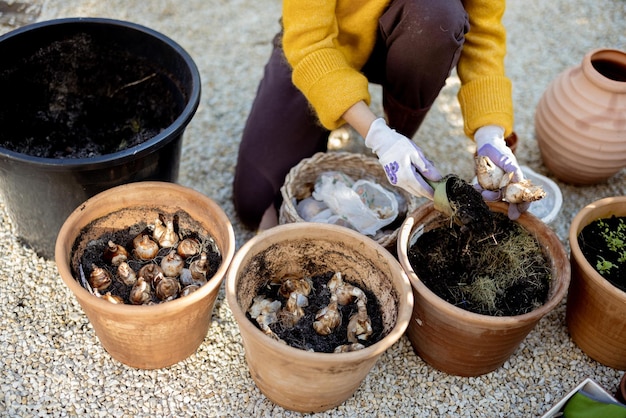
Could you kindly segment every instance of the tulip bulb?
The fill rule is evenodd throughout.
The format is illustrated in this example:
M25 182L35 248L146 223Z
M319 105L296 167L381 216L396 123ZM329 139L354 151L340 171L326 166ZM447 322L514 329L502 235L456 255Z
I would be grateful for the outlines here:
M191 276L191 271L187 268L183 268L180 274L178 279L181 284L181 286L186 287L192 285L199 285L199 284L195 282L192 275Z
M117 274L120 279L124 284L128 286L132 286L136 282L137 278L136 274L132 268L130 267L128 263L124 261L120 263L117 269Z
M281 307L280 301L275 301L266 298L262 295L259 295L254 298L253 303L248 310L248 312L252 319L255 319L261 329L264 333L277 340L280 340L272 330L269 326L278 321L277 314Z
M165 276L172 277L178 277L181 273L184 267L184 260L175 250L171 250L169 254L162 258L160 266Z
M108 262L115 266L119 265L122 262L126 261L128 257L128 253L126 249L122 246L115 243L111 240L109 240L107 245L104 251L103 258Z
M308 306L308 298L296 292L292 292L286 302L284 308L280 311L281 323L287 328L291 328L296 325L299 320L304 316L304 312L303 307Z
M106 293L106 294L102 296L102 299L114 304L124 304L124 302L122 298L116 295L113 295L109 292Z
M179 282L175 278L169 277L165 277L157 283L155 292L158 298L162 301L169 301L174 299L177 297L180 290L180 286Z
M184 287L183 288L181 291L181 297L186 296L196 291L200 288L200 285L195 284L191 284Z
M175 232L174 225L173 221L166 221L165 227L160 219L156 219L155 222L153 232L153 238L158 242L159 246L163 248L176 246L179 240L178 234Z
M108 271L93 264L92 265L92 271L89 277L89 282L92 288L97 289L95 290L101 291L107 289L111 285L112 281L111 275Z
M159 281L164 277L165 277L161 268L155 264L151 263L145 265L139 270L138 275L140 278L144 278L147 282L147 283L153 285L151 286L156 286Z
M365 348L366 347L362 344L358 343L349 343L351 344L347 344L341 345L335 348L334 353L341 353L357 351Z
M202 252L199 259L195 260L190 264L189 269L194 280L199 284L203 284L207 282L207 278L206 276L208 269L208 263L207 254L204 252Z
M200 253L201 249L200 243L197 239L193 238L186 238L179 242L177 249L177 252L181 257L185 259L196 255Z
M159 248L158 244L149 237L150 236L145 234L143 235L139 235L133 240L133 244L134 248L133 251L136 257L142 260L152 260L158 254Z
M336 327L340 325L342 321L341 315L338 308L337 296L333 295L329 304L317 312L313 326L314 330L321 335L328 335L332 333Z
M372 327L371 320L368 315L366 305L364 301L359 299L357 302L357 312L351 316L347 328L347 338L349 342L356 343L360 340L367 340L373 332Z
M152 293L150 285L143 277L139 277L136 282L133 286L130 293L129 298L130 302L135 305L144 305L150 303L152 299Z
M312 287L312 283L310 278L307 278L287 275L280 279L281 285L279 289L279 294L285 298L289 298L290 294L295 292L300 294L304 296L308 296L310 292Z
M545 197L546 193L541 186L533 185L529 179L524 179L517 182L512 182L513 173L507 173L499 167L494 164L492 160L485 156L476 156L475 161L477 178L478 182L483 189L502 192L503 200L510 203L516 203L531 202L539 200Z

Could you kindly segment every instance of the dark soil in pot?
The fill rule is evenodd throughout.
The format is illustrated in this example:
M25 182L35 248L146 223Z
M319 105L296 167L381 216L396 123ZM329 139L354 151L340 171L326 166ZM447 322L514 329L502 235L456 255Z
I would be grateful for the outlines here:
M583 228L578 236L578 243L583 254L588 261L600 274L604 278L616 287L626 292L626 217L621 217L613 216L609 218L599 219L592 222Z
M347 351L353 351L348 348L355 340L365 348L381 340L384 336L379 304L374 294L367 289L360 288L365 296L367 311L371 324L371 335L365 339L359 338L351 341L349 337L350 320L359 310L355 299L344 305L340 303L336 305L341 319L338 325L328 335L321 335L314 329L314 323L320 319L319 313L330 304L332 292L329 286L329 282L336 272L329 272L310 277L311 290L308 295L306 305L302 307L303 315L295 324L290 324L286 312L289 295L281 294L281 281L270 281L260 289L256 300L264 299L270 301L280 301L280 309L276 314L276 322L269 325L271 332L265 332L275 338L276 337L292 347L309 351L331 353L336 352L337 347L345 347ZM263 321L252 317L250 308L246 315L259 329L263 330L259 323ZM342 280L349 285L354 285L346 277Z
M173 251L184 256L178 260L184 263L182 268L187 271L174 275L163 274L160 278L171 277L178 282L178 288L167 300L172 300L194 291L213 277L222 262L222 258L213 238L206 234L198 233L204 230L185 211L177 211L171 217L173 229L179 241L172 245L162 245L155 233L156 220L147 220L123 229L97 232L92 230L91 224L85 227L82 232L95 235L84 248L74 248L72 258L78 261L72 267L73 276L90 292L116 303L121 302L128 304L154 304L168 301L159 297L157 291L158 281L149 277L143 277L150 287L149 298L142 303L133 302L132 292L144 266L162 266L163 260ZM123 247L127 256L124 260L137 276L134 283L124 283L118 269L120 262L111 259L111 255L107 250L110 241ZM157 244L156 254L149 258L140 258L136 252L136 237L148 235L150 242ZM92 275L97 268L103 269L111 279L111 283L106 288L99 290L93 288ZM200 260L201 254L206 254L206 265L204 265L204 280L198 280L192 277L189 271L194 269L194 264ZM196 246L194 252L183 251L181 244L185 239L195 241ZM159 214L160 225L165 225L171 216ZM108 215L116 217L124 217L124 210ZM110 296L122 298L117 300L109 299ZM77 239L76 247L81 239ZM81 254L73 254L80 250Z
M496 316L510 316L523 314L531 311L544 304L547 299L551 281L550 264L536 239L526 230L503 214L491 213L493 220L492 233L487 235L455 224L439 226L421 235L409 248L408 257L412 267L421 281L438 296L457 307L480 314Z
M2 65L0 72L1 101L7 105L0 105L0 147L16 152L42 158L85 158L114 153L137 145L153 137L172 124L182 110L176 103L183 105L184 101L169 75L146 59L132 55L127 51L97 42L87 33L77 33L65 39L57 40L18 61Z

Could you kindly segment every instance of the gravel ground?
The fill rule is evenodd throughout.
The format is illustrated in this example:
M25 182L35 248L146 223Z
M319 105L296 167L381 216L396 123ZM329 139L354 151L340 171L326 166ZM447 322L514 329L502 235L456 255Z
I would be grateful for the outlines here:
M19 244L3 203L0 199L0 309L0 416L299 416L270 403L255 386L246 365L239 333L222 291L215 307L213 323L205 340L193 356L167 369L147 371L130 368L112 359L101 346L79 305L60 279L53 261L43 259ZM103 1L71 0L42 0L39 20L72 16L101 16L128 20L149 26L175 39L194 57L201 71L203 92L200 106L185 135L179 183L197 189L218 202L228 214L236 230L237 248L253 235L236 221L231 200L231 183L240 135L270 48L270 40L278 28L280 0ZM355 394L342 405L318 416L461 416L466 417L539 416L588 376L613 393L623 372L606 367L588 358L570 341L564 321L564 303L539 323L504 366L489 374L471 379L451 376L435 370L416 356L405 336L381 357ZM513 0L505 17L509 32L508 74L513 80L520 162L541 174L550 175L543 166L534 135L533 115L538 101L549 82L568 66L578 64L586 52L597 47L626 48L626 0ZM471 143L464 136L456 97L458 79L452 76L416 138L444 172L453 171L468 179L472 176ZM626 194L626 169L604 184L577 188L557 181L565 197L561 214L552 226L566 247L568 227L574 215L589 202L602 197ZM20 21L0 20L0 33L11 30ZM373 86L376 99L381 93Z

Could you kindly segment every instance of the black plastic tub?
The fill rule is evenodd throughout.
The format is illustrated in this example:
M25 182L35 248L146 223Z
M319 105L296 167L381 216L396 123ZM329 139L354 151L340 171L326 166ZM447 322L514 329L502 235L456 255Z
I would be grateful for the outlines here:
M53 258L56 235L67 216L84 201L103 190L125 183L148 180L177 182L183 132L195 114L200 100L200 76L194 61L182 47L169 38L151 29L129 22L99 18L69 18L42 22L22 27L0 37L0 164L0 193L20 241L33 248L41 257ZM160 92L152 103L142 94ZM90 143L87 150L80 149L83 140ZM45 58L54 61L49 66L41 61ZM137 113L124 115L126 110Z

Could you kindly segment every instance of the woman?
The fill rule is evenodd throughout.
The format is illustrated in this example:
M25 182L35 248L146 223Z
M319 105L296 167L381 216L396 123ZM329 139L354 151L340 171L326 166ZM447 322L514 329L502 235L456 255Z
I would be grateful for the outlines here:
M301 160L326 149L329 131L347 123L365 138L365 144L375 152L391 183L412 193L432 199L433 190L424 179L439 180L441 175L416 144L411 140L455 66L462 84L458 95L464 120L464 132L476 141L478 154L488 156L505 171L513 173L515 182L524 178L516 159L503 139L512 132L513 112L510 81L504 74L506 35L501 21L505 7L505 0L321 0L315 1L283 0L282 31L274 38L274 47L246 124L240 146L234 182L235 208L242 222L251 228L265 229L277 224L277 210L281 202L280 189L289 170ZM369 108L371 98L368 89L369 82L382 85L385 119L376 116ZM515 220L529 205L510 205L509 216ZM500 198L484 191L485 199Z

